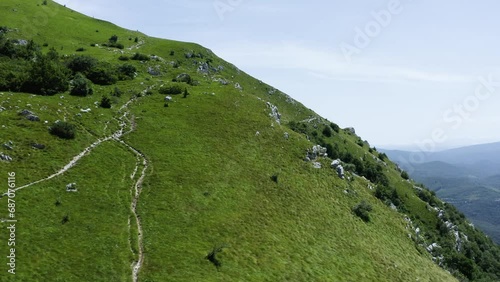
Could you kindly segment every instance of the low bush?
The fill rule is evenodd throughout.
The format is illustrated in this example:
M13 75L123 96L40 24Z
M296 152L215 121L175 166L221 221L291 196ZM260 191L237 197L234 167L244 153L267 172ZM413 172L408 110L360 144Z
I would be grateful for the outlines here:
M135 53L131 58L133 60L146 61L150 60L150 57L144 54L139 53Z
M130 64L126 64L119 66L117 70L118 74L118 78L121 80L126 80L133 79L135 76L137 70L136 67Z
M59 122L54 123L49 129L50 134L57 136L64 139L74 139L75 137L76 129L75 131L75 126L69 123L61 121L57 121Z
M169 94L174 95L183 93L183 88L178 85L175 84L171 85L165 85L161 87L160 86L159 93L164 94Z
M112 92L111 91L111 96L116 97L121 97L122 93L122 91L117 87L116 86Z
M78 73L73 80L71 84L72 84L72 88L70 92L70 95L76 96L80 96L84 97L93 93L93 89L92 89L90 81L85 78L84 76L79 73Z
M111 99L109 97L105 96L103 96L100 103L100 107L105 108L111 108Z
M116 83L118 79L114 69L108 64L103 64L103 63L96 67L95 67L88 72L87 77L89 79L94 83L100 85L111 85Z
M278 174L275 174L271 176L271 180L276 183L278 183Z
M75 74L79 72L80 73L86 74L91 70L96 67L98 63L97 59L94 58L89 56L81 55L77 55L79 56L73 56L69 58L66 62L66 66Z
M402 171L401 173L401 177L406 180L408 180L410 178L407 172L406 171Z
M340 127L336 124L332 122L331 124L330 122L330 126L332 129L333 130L337 133L341 132L340 131Z
M370 216L369 214L372 210L372 206L364 200L363 201L359 203L355 206L352 209L353 213L362 219L363 221L368 222L370 221Z
M330 127L329 126L325 126L322 132L325 137L331 137L332 135L332 131Z

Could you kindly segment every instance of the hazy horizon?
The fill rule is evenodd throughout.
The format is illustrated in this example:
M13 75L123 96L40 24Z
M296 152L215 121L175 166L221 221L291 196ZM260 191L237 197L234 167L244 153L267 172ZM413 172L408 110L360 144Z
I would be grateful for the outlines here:
M344 127L354 127L359 135L373 146L384 148L418 148L420 144L441 149L500 141L500 131L493 130L500 123L500 115L496 106L500 104L500 57L496 48L500 40L495 36L500 20L496 15L500 3L491 0L476 2L459 3L449 0L439 2L402 0L377 1L349 3L342 1L316 1L312 3L293 3L281 0L270 2L257 0L169 1L136 3L138 1L56 0L61 4L90 16L106 20L129 29L138 30L151 36L199 43L251 75L283 91L324 117Z

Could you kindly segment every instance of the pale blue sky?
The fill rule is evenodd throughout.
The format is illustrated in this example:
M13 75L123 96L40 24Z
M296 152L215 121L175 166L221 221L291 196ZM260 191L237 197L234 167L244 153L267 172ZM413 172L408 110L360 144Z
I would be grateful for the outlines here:
M461 0L369 0L361 1L225 0L144 1L116 0L56 0L60 3L85 14L109 21L126 28L140 31L152 36L202 44L239 68L289 94L323 116L343 127L354 126L361 137L377 147L415 147L417 143L426 143L426 149L500 141L500 35L499 1L490 0L469 1ZM483 77L491 83L481 83L478 77Z

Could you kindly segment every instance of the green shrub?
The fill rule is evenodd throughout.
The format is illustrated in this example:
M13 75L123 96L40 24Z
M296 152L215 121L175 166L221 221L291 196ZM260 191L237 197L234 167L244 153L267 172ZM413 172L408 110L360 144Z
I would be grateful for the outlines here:
M335 131L337 133L341 132L340 131L340 127L336 124L332 122L331 124L330 122L330 126L334 132Z
M176 82L181 82L189 84L192 84L193 81L190 75L186 73L181 73L183 74L180 74L175 78L171 81Z
M407 172L406 171L402 171L401 173L401 177L406 180L408 180L410 178Z
M333 159L337 159L340 158L340 154L338 145L336 143L333 145L329 143L328 143L323 146L327 149L327 153L329 157Z
M144 54L139 53L135 53L132 57L131 59L133 60L146 61L150 60L150 57Z
M116 86L112 92L111 91L111 96L116 97L121 97L122 93L122 91L117 87Z
M359 138L356 142L357 145L361 147L364 147L364 142L360 139Z
M83 55L78 55L80 56L76 56L70 57L68 61L67 59L66 65L74 74L79 73L87 74L89 72L94 68L96 67L98 63L97 59L96 59L92 57Z
M221 261L217 258L217 254L223 251L223 247L214 247L212 251L208 253L206 257L204 257L208 260L219 270L219 269L222 265Z
M332 131L330 127L329 126L325 126L322 132L325 137L331 137L332 135Z
M71 84L72 84L72 88L70 92L70 95L76 96L80 96L84 97L93 93L93 89L92 89L90 81L85 78L82 74L78 73L73 80Z
M111 99L109 97L105 96L103 96L100 103L100 107L105 108L111 108Z
M85 48L81 47L77 49L76 48L76 52L82 52L86 50Z
M118 67L118 76L120 80L124 80L133 79L137 70L136 67L130 64L125 64Z
M390 187L382 185L377 185L375 192L375 196L386 204L389 205L387 204L393 203L394 205L399 207L402 203L398 193L397 192L395 188Z
M57 136L64 139L74 139L75 137L75 126L69 123L61 121L57 121L59 122L54 123L49 129L50 134Z
M94 83L100 85L111 85L116 83L118 79L118 78L114 70L109 64L105 64L101 63L99 66L95 67L88 72L87 77L89 79Z
M55 50L51 50L45 55L40 55L37 60L31 62L30 68L22 87L22 91L30 93L45 95L53 95L57 93L64 92L69 89L68 77L69 79L69 71L59 60L57 52Z
M118 36L117 35L113 35L108 39L109 43L110 43L112 44L117 43L118 39Z
M169 94L174 95L183 93L183 92L182 88L178 85L174 84L175 85L165 85L161 87L160 86L159 93L164 94Z
M352 209L353 213L362 219L363 221L368 222L370 221L370 216L369 214L372 210L372 206L364 200L363 201L359 203L355 206Z
M274 174L271 176L271 180L276 183L278 183L278 174L276 174L278 173Z
M379 159L383 161L388 160L388 158L386 154L384 153L379 153Z
M130 57L129 57L125 55L120 55L118 59L122 61L126 61L130 60Z

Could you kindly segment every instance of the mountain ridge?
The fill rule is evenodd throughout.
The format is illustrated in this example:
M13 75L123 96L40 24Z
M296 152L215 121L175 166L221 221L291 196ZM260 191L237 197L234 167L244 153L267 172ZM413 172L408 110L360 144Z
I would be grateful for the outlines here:
M352 130L339 128L282 92L251 77L199 45L152 38L86 17L49 1L44 5L35 1L6 0L0 4L5 16L0 22L0 26L8 26L7 40L33 40L41 45L34 53L35 58L45 58L55 67L64 68L84 56L96 58L96 65L82 74L68 74L72 85L65 91L43 96L21 91L2 90L0 120L5 125L1 141L13 148L4 150L12 160L3 162L3 170L16 172L19 187L54 174L84 152L69 170L17 192L19 226L18 263L24 265L15 278L32 281L129 281L312 280L399 281L419 279L429 281L456 281L443 267L461 279L485 279L495 277L499 268L480 251L487 247L490 256L498 257L498 249L455 210L412 181L403 180L396 166L364 142ZM60 10L36 33L24 32L17 13L32 15L55 8ZM56 126L58 119L74 126L74 138L67 140L51 135L48 129ZM5 69L14 71L13 61L33 72L37 62L2 56L0 62ZM126 66L136 68L132 77L118 78L109 85L84 80L103 81L95 73L117 77ZM69 95L76 87L77 78L94 90L84 96ZM18 86L36 90L21 71L13 76L23 80ZM345 176L330 168L332 161L338 159L345 169ZM33 122L20 114L25 108L40 119ZM2 81L16 84L11 75L0 73ZM104 98L111 99L111 109L103 107ZM74 25L72 30L62 29L68 21ZM0 232L0 241L9 235Z

